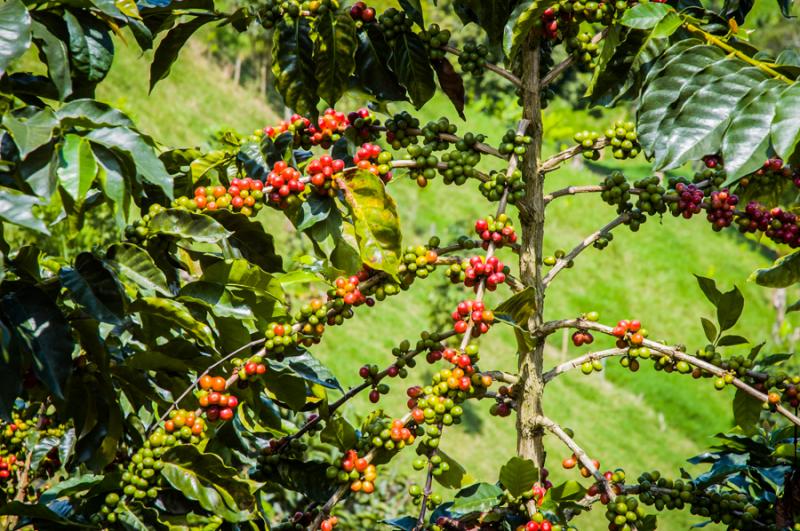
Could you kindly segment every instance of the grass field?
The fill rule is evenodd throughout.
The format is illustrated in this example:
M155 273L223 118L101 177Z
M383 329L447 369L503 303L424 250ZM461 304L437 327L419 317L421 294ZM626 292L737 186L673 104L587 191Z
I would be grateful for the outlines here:
M688 345L690 352L706 343L698 317L713 317L712 306L703 300L692 273L712 276L726 289L735 283L744 290L746 301L743 319L732 331L759 341L767 339L773 318L768 291L746 282L749 272L770 262L733 232L713 233L704 219L685 220L668 217L650 219L636 235L623 226L605 251L586 250L573 269L562 272L547 295L546 318L570 317L597 309L607 324L623 318L639 318L656 338ZM558 378L546 388L545 412L553 419L575 430L576 440L606 468L624 467L631 477L655 467L675 476L687 458L705 449L715 433L731 427L730 391L716 392L709 381L655 372L646 364L634 375L612 361L604 373L585 378L576 371ZM196 48L189 48L173 68L173 74L148 97L146 69L131 50L122 50L99 97L128 109L142 130L173 145L201 144L215 128L230 127L244 131L275 121L275 114L257 96L217 78L217 73ZM315 353L334 369L344 387L359 383L357 368L367 362L384 366L391 361L390 348L405 338L414 339L428 324L430 297L424 283L420 280L412 289L367 312L363 308L347 326L331 330ZM446 189L437 181L423 191L406 179L399 179L388 188L400 206L406 244L425 242L432 233L446 237L470 232L473 220L494 210L471 185ZM467 423L444 435L443 449L460 460L476 480L495 481L499 467L515 452L514 418L498 419L488 416L488 404L471 404ZM571 247L614 216L613 209L592 195L560 198L548 208L547 250ZM515 370L516 358L512 329L499 324L481 345L483 368ZM598 177L584 168L569 165L562 171L548 176L548 189L598 182ZM508 125L468 108L471 131L489 131L495 140ZM569 453L555 441L546 440L555 482L568 476L556 464ZM398 384L381 405L394 416L404 413L403 384ZM546 367L579 353L573 346L562 353L560 334L547 351ZM570 134L566 125L585 121L557 108L547 122ZM661 529L683 529L697 520L676 514L661 519ZM423 111L425 119L452 113L448 103L437 100ZM599 513L577 520L580 529L603 529L605 520ZM648 171L639 163L627 163L631 175ZM366 400L355 401L347 413L366 410ZM509 295L498 291L488 299L493 306ZM407 384L422 382L425 368L414 374ZM597 338L596 348L611 346L611 340ZM502 258L511 263L515 259L506 253Z

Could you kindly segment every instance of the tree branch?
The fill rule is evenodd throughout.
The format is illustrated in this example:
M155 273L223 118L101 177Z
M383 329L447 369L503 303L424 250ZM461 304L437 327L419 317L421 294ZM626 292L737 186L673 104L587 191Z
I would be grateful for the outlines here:
M591 147L587 148L582 146L582 144L578 144L558 153L543 161L540 167L540 173L545 174L553 171L559 168L561 163L572 158L585 151L601 150L610 144L607 138L598 138Z
M522 81L510 71L491 63L486 62L485 68L499 75L513 84L518 88L522 86ZM462 52L454 47L448 46L444 46L443 48L446 52L456 56L460 56Z
M674 360L683 361L708 372L718 377L724 377L730 373L721 368L706 361L690 355L674 347L647 339L641 345L667 356ZM583 319L565 319L546 323L535 333L540 339L561 328L574 328L597 331L612 336L612 327ZM734 375L731 384L763 403L768 401L767 395L757 390ZM793 423L800 426L800 418L781 405L776 405L776 411Z
M604 234L609 232L629 219L629 213L623 213L600 229L587 237L579 244L568 253L563 258L559 259L543 279L542 282L545 287L552 281L559 272L563 269L583 251L595 242Z
M546 384L559 375L573 369L579 368L584 363L615 356L619 356L627 354L627 349L614 348L601 351L594 352L583 355L563 363L544 373L543 378Z
M541 81L541 88L544 88L555 80L575 62L575 56L571 54L552 69ZM608 31L607 27L600 32L593 36L591 42L595 44L604 38Z
M432 485L434 465L431 460L433 456L438 453L438 449L434 448L428 458L428 468L426 476L426 481L421 502L420 513L413 531L422 531L424 528L424 523L427 507L427 501L432 492ZM440 423L437 427L441 430L442 425Z

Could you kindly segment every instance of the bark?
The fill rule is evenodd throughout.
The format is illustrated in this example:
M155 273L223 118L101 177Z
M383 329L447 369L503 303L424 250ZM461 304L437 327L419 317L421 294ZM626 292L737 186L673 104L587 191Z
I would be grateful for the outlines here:
M523 75L523 117L530 121L528 133L532 139L522 167L523 176L527 183L526 195L523 201L518 203L522 233L520 256L520 270L522 283L535 289L535 310L529 318L528 327L532 334L543 324L544 294L541 271L544 228L544 176L539 170L542 139L540 58L539 39L532 35L522 57ZM517 426L517 452L520 457L532 460L539 468L543 467L545 458L542 438L543 432L535 420L543 416L542 397L544 387L543 370L544 339L536 339L530 348L521 348L518 361L521 393L518 405Z

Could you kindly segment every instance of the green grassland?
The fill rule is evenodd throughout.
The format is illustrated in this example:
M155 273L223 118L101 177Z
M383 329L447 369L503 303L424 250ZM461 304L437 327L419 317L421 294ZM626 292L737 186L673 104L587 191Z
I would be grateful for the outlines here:
M547 295L546 318L573 317L590 310L600 311L602 322L611 323L623 318L639 318L653 337L687 345L691 352L706 343L698 317L713 317L713 307L704 300L692 274L713 276L725 290L735 283L745 292L746 302L742 320L732 331L757 341L767 340L774 317L769 305L770 292L745 281L752 270L770 261L732 231L716 234L703 219L684 220L669 217L651 219L635 234L622 227L607 250L588 249L572 269L561 272ZM697 381L677 374L656 373L645 363L637 374L630 373L611 360L607 371L587 377L574 370L547 385L545 413L575 431L576 440L606 468L624 467L631 477L655 467L675 476L687 458L707 448L714 434L731 427L731 391L715 392L710 380ZM148 96L145 62L123 47L99 96L130 111L142 130L173 145L202 144L216 127L231 127L244 132L275 121L275 114L256 96L217 77L217 71L195 47L186 50L168 78ZM360 382L356 369L364 363L388 364L392 358L390 348L405 338L413 339L429 325L430 292L424 285L440 281L431 278L371 310L362 308L348 325L331 330L314 352L337 373L344 388ZM398 178L388 188L399 204L405 244L421 243L434 233L446 240L471 231L473 220L494 210L471 185L445 188L438 179L423 191L407 179ZM499 468L515 451L514 417L499 419L488 416L489 403L470 404L465 423L444 434L443 449L460 460L474 479L495 482ZM570 248L616 214L594 195L559 198L548 207L546 249ZM499 323L481 344L482 368L515 370L516 349L512 328ZM567 164L562 171L547 176L547 189L598 182L599 177L582 166ZM432 369L421 366L406 382L398 383L380 405L397 417L405 411L403 391L407 385L423 382ZM467 111L471 131L488 131L494 140L510 125L471 107ZM555 106L545 123L558 128L561 139L571 136L569 124L586 123L586 115ZM547 352L546 367L588 351L571 346L562 353L562 335L555 335ZM555 466L568 452L550 437L546 442L555 481L576 476ZM423 110L423 120L454 112L447 101L437 99ZM661 529L683 529L697 520L678 514L661 519ZM600 513L578 519L580 529L603 529L605 520ZM364 399L355 401L346 412L353 419L368 408ZM625 163L631 175L644 175L648 170L641 162ZM488 299L493 306L510 294L500 289ZM278 237L285 252L295 252L296 245ZM598 338L593 347L611 347L610 339ZM501 258L513 263L516 259L504 250Z

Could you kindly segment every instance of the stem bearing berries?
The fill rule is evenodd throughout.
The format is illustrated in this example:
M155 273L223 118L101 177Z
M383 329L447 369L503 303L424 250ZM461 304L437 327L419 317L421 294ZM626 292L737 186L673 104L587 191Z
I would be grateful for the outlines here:
M576 36L567 40L566 45L567 51L575 57L579 66L585 71L593 70L596 65L595 61L599 55L599 47L597 43L592 42L592 35L586 32L581 32Z
M464 280L465 286L472 287L477 291L481 281L485 281L486 290L494 291L498 285L505 282L508 268L494 256L487 259L483 256L474 256L469 259L469 266L464 273L465 278Z
M609 504L605 515L609 522L609 531L618 531L631 528L643 528L643 519L646 515L645 511L634 496L628 496L622 495L615 498L614 504Z
M463 73L470 73L476 77L481 77L484 73L489 53L488 47L482 44L478 45L473 39L468 39L463 43L462 51L458 58L459 64Z
M532 140L530 136L517 134L514 130L507 130L502 139L498 150L501 154L508 155L515 154L521 159L525 154L529 145L531 144Z
M409 170L409 177L415 180L419 186L424 188L428 183L428 181L436 177L438 162L438 158L433 155L433 146L429 144L424 146L413 145L409 146L408 151L409 156L415 161L415 166Z
M333 181L336 175L340 173L344 168L345 164L343 160L338 159L334 159L329 155L323 155L323 156L310 162L306 168L306 172L309 177L310 183L319 195L328 196L336 195L333 189Z
M670 210L674 216L681 216L688 220L695 214L700 213L704 196L704 192L692 184L680 183L675 184L675 190L678 199L670 204Z
M667 212L667 206L664 200L666 190L660 184L660 179L655 176L634 181L634 187L639 190L639 195L635 206L642 212L650 215L661 214Z
M302 321L303 324L300 330L300 343L307 347L319 342L321 337L324 332L327 319L328 309L321 299L315 298L310 300L308 304L302 306L296 317L297 321Z
M12 454L4 457L0 457L0 481L6 481L15 474L18 467L17 463L17 457Z
M418 128L420 124L419 120L406 111L402 111L394 116L386 122L387 133L386 138L393 149L398 150L402 148L406 148L410 145L418 143L418 137L407 130Z
M379 23L389 46L393 47L400 36L404 33L411 30L413 23L409 18L407 18L405 12L392 8L388 8L379 16Z
M269 202L278 208L283 209L299 202L298 195L304 192L306 188L306 183L301 178L300 172L296 169L290 166L284 161L277 161L273 167L267 178L267 183L273 188L268 196Z
M198 440L203 437L206 430L206 425L204 420L196 416L194 412L185 410L174 410L170 412L169 417L164 424L164 431L168 434L173 434L175 437L184 441L191 441L193 436Z
M587 130L576 133L573 138L575 142L581 146L582 150L582 156L586 159L595 161L600 158L600 150L594 148L595 144L600 137L599 133L592 131L585 131Z
M614 171L603 180L602 185L605 189L601 193L601 198L610 205L617 206L617 212L621 213L631 208L629 201L631 197L630 188L631 188L624 175L618 171Z
M374 8L368 7L366 3L362 1L355 2L350 10L350 16L358 23L370 23L375 21L376 17L376 13Z
M499 248L505 245L516 243L517 237L512 222L506 214L500 214L496 219L492 216L477 220L475 224L475 229L480 238L483 242L483 248L487 250L490 243L494 243L495 247Z
M293 329L291 324L273 322L268 324L265 333L266 340L264 347L267 351L281 353L288 348L295 346L298 341L298 334Z
M637 320L620 320L612 330L612 334L617 338L617 348L625 348L632 346L637 348L641 346L647 336L647 331L641 328L641 323Z
M612 148L614 158L622 160L636 157L642 149L637 140L637 134L635 130L635 124L632 122L616 121L613 126L605 131L605 136Z
M486 309L484 303L479 301L461 301L451 316L454 322L454 330L459 334L465 334L471 325L471 336L477 337L487 332L493 323L494 319L494 315L492 311Z
M585 330L578 330L573 333L571 338L574 345L579 347L585 344L587 345L592 343L594 339L591 333Z
M522 178L522 171L516 168L509 177L505 171L492 171L488 179L479 185L479 189L486 199L490 201L500 201L505 189L509 188L508 197L508 202L513 205L523 198L525 194L525 184Z
M398 269L398 273L403 281L403 284L411 284L415 277L422 278L427 278L430 273L434 271L438 258L437 252L426 246L421 245L416 247L407 247L402 258L402 263Z
M359 280L358 276L353 276L349 277L340 277L335 280L335 289L330 291L328 295L334 298L341 299L346 305L353 306L357 306L365 303L367 299L358 288Z
M427 46L429 55L431 59L441 59L445 57L445 52L443 48L448 44L452 33L446 29L442 30L438 24L431 24L427 30L421 32L420 36Z
M377 175L385 182L389 182L392 177L391 168L392 154L387 151L383 151L381 147L375 144L367 143L363 143L354 156L354 162L359 169L365 170Z
M359 457L357 450L348 450L344 457L338 460L335 465L328 468L326 474L329 479L336 479L342 483L350 483L350 490L353 492L363 492L367 494L374 492L374 482L377 476L375 465L370 464L368 460L364 457Z
M239 381L244 382L261 375L265 374L267 370L266 366L263 362L263 357L260 355L255 355L246 360L242 360L235 357L232 361L234 367L238 367L238 373Z
M730 193L727 189L722 189L724 190L711 192L707 207L707 218L712 224L713 230L718 231L732 224L736 206L738 203L738 197Z

